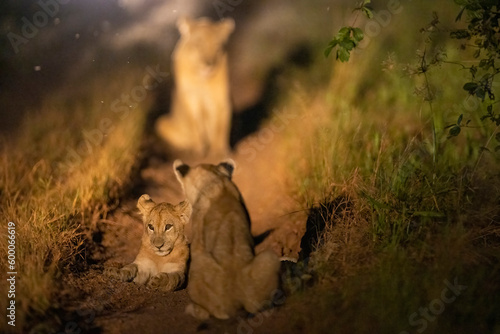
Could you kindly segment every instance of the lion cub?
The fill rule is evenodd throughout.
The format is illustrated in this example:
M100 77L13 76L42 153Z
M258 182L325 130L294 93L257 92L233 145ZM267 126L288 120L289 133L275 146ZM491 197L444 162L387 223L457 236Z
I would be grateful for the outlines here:
M214 22L207 18L194 19L182 18L176 23L181 35L172 55L175 87L170 115L165 115L159 118L155 126L159 136L165 140L171 150L178 154L197 157L216 156L225 156L229 149L229 143L231 112L228 77L227 54L225 50L225 45L234 28L234 21L230 19L225 19L219 22Z
M182 286L185 282L186 264L189 257L189 247L184 234L184 225L188 222L191 211L190 203L184 201L176 205L165 203L156 204L149 195L145 194L139 198L137 205L143 217L144 229L140 250L133 263L127 265L120 269L114 268L107 268L105 272L108 276L116 277L124 281L133 281L139 284L147 284L151 287L167 291L172 291Z
M273 293L278 285L278 272L280 265L278 258L272 251L265 251L255 256L250 226L249 216L240 193L231 178L235 163L231 160L215 165L204 164L193 167L184 164L178 159L174 163L174 170L192 207L191 223L191 259L187 289L192 302L185 310L202 321L212 315L220 319L226 319L235 315L236 311L242 307L250 313L256 313L272 301Z

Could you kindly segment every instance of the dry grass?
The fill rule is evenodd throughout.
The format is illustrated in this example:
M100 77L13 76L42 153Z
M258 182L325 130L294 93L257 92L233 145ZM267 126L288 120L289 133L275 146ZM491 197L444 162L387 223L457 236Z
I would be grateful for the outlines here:
M342 200L331 215L325 215L326 226L321 241L309 262L319 284L294 301L303 316L298 318L296 326L307 326L309 333L322 333L335 327L339 333L398 332L419 329L408 317L438 297L444 286L443 280L451 281L456 277L468 287L467 293L446 309L437 322L428 322L428 333L453 332L466 333L479 325L484 332L491 332L495 325L494 314L498 314L500 305L491 298L500 288L488 268L495 272L499 270L499 237L500 225L498 204L499 190L495 175L499 174L498 165L491 162L481 167L472 178L470 171L476 164L478 154L471 154L465 161L463 152L471 151L448 142L442 145L438 162L434 167L427 143L431 136L428 124L419 117L418 105L408 114L389 114L378 111L377 117L369 117L364 106L343 100L341 96L335 97L330 109L324 106L330 92L326 90L305 103L304 114L317 116L315 136L296 138L293 155L289 162L294 166L296 190L305 207L316 207L322 203ZM480 145L488 139L488 135L467 137L465 145ZM290 127L290 131L299 133L304 126L297 124L297 128ZM469 322L458 319L467 318Z
M124 119L119 119L107 108L110 102L142 79L131 74L127 79L120 78L121 84L110 88L109 82L94 83L87 86L88 91L77 95L65 91L45 102L45 107L27 116L17 140L4 140L0 154L0 219L4 222L13 221L16 225L16 323L17 327L30 326L44 320L48 310L57 308L54 298L57 294L59 277L64 267L79 261L84 254L81 246L85 239L85 234L95 218L106 214L122 194L124 189L132 183L131 178L138 159L147 107L147 102L140 105ZM111 123L106 134L101 137L97 134L103 119L109 119ZM106 85L107 104L94 97L102 95L102 84ZM0 243L1 254L7 254L7 238L3 237ZM92 133L96 136L90 142L84 133ZM1 298L1 307L5 309L8 298ZM10 330L6 323L2 321L2 331ZM2 268L6 268L6 257L1 257ZM77 156L67 152L78 152Z

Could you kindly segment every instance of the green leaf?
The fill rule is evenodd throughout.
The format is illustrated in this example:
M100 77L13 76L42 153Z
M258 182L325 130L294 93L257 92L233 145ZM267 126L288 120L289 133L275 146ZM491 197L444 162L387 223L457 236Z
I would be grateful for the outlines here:
M337 55L336 58L342 62L347 62L350 58L350 52L344 48L340 47L339 48L337 51Z
M483 69L487 71L488 71L491 66L491 63L486 59L482 59L479 64L478 66Z
M496 134L495 138L497 142L500 142L500 132Z
M358 42L355 44L358 44L364 38L364 34L362 30L362 29L355 27L357 28L353 28L352 33L353 31L353 37L356 42Z
M350 37L350 32L352 28L350 27L342 27L339 31L336 36L336 39L341 40L345 39L347 36L347 38Z
M370 8L363 6L362 9L363 12L367 18L372 19L373 17L373 13Z
M330 54L333 48L332 46L328 46L324 51L325 58L326 56L327 58Z
M340 42L335 38L335 40L334 38L331 42L330 40L329 46L333 48L334 47Z
M347 51L351 51L355 47L355 43L351 40L350 39L346 39L341 42L340 43L340 48L343 48L347 50Z
M454 137L459 135L461 131L461 127L457 125L453 127L449 130L449 137Z
M477 90L476 88L475 95L483 101L485 100L486 95L484 89L481 87L480 86Z
M324 51L325 58L329 56L335 47L338 47L336 54L336 59L342 62L348 61L350 57L350 51L354 49L358 45L359 41L363 39L363 34L362 30L358 28L348 27L342 27L338 32L335 37L328 45ZM353 36L351 39L351 31Z
M473 94L477 88L478 86L478 84L474 82L469 82L465 84L464 83L463 89L471 94Z
M330 54L333 48L338 45L338 41L337 39L333 39L328 45L324 52L325 57L328 57Z

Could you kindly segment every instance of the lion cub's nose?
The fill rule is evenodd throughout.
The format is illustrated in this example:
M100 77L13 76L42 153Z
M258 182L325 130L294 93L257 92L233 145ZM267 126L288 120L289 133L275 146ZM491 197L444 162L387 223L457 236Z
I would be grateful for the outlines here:
M161 240L153 242L153 245L160 250L164 244L164 241L159 241Z

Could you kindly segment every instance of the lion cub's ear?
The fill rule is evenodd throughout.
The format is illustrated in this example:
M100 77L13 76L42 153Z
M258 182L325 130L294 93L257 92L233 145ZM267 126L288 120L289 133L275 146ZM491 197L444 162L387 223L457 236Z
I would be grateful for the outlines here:
M226 37L230 35L234 30L235 26L235 23L233 19L231 18L226 18L221 21L220 22L220 29L224 32Z
M186 175L189 172L190 168L188 165L184 164L181 160L178 159L174 161L173 166L174 171L177 178L180 183L182 184L182 180Z
M187 36L190 34L191 26L191 19L190 19L187 17L180 17L177 21L176 25L181 35L186 36Z
M180 214L181 219L184 224L188 223L192 212L192 208L191 204L187 201L186 200L181 202L177 205L177 209Z
M227 159L222 162L217 166L219 171L223 174L230 178L232 177L233 172L235 168L235 163L231 158Z
M137 203L137 207L140 211L141 213L144 217L148 215L152 209L156 204L150 197L148 194L143 194L139 199Z

